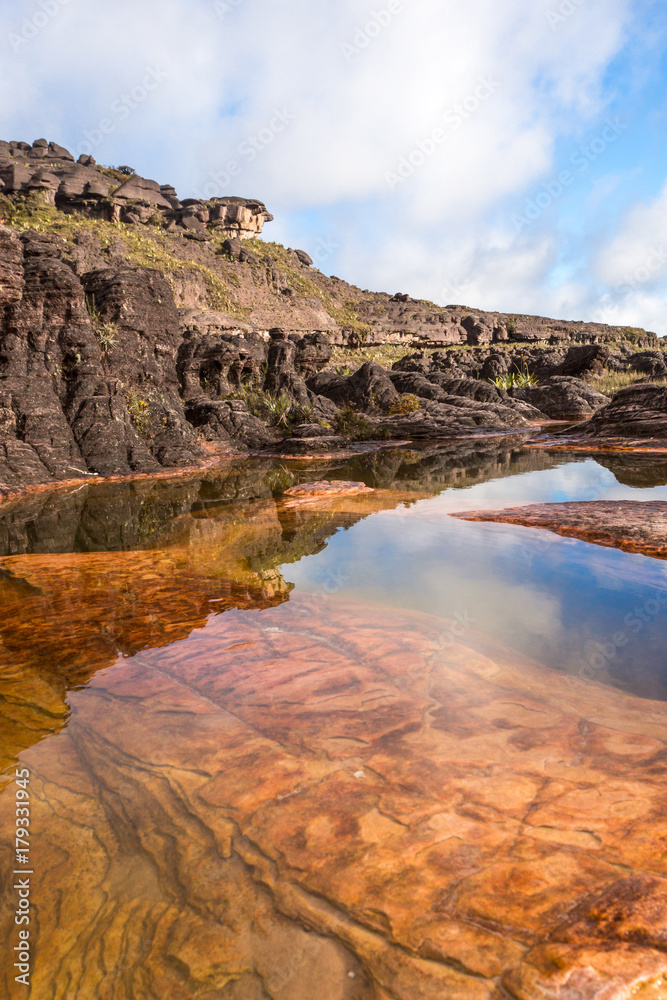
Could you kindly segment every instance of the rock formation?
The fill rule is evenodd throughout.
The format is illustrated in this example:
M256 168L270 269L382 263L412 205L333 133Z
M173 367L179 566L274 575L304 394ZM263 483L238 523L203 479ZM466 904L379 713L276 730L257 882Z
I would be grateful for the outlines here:
M262 202L235 197L218 197L207 200L187 199L180 201L173 187L144 178L125 168L118 170L98 166L92 156L82 154L76 163L71 153L56 143L40 139L33 143L0 141L0 192L6 195L26 195L39 192L45 204L54 206L66 213L80 213L94 218L130 224L153 223L169 229L179 229L188 235L208 239L208 231L214 231L225 237L245 239L259 235L265 223L273 219Z
M179 200L173 187L142 178L127 168L99 167L89 155L75 160L63 146L41 139L32 144L0 142L0 215L8 224L0 227L0 493L24 485L85 477L150 473L198 465L225 450L270 448L281 454L331 454L353 440L442 439L502 431L526 431L547 420L595 419L608 400L584 382L610 370L657 378L667 375L665 356L652 333L484 313L459 306L439 307L406 295L365 292L317 270L310 255L256 239L269 216L261 203L234 198ZM372 360L346 371L331 365L332 346L363 343L440 346L438 351L412 351L388 370ZM516 371L531 372L540 386L504 389L488 382ZM468 345L465 351L448 351L446 347Z
M451 515L469 521L492 522L547 529L560 535L573 537L604 546L619 548L629 552L636 552L656 558L667 558L667 503L660 501L584 501L572 502L535 504L500 510L468 511Z

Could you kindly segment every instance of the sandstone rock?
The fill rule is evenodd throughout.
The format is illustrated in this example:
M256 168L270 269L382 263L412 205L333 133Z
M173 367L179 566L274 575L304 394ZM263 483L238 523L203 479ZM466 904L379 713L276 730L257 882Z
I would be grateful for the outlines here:
M665 353L661 351L646 351L636 353L628 358L628 365L630 369L639 373L655 378L667 378L667 366Z
M386 411L395 403L399 401L399 394L394 387L387 371L374 362L367 362L350 376L340 377L328 372L323 372L308 381L308 387L314 392L332 399L338 405L351 405L365 411L380 409Z
M667 441L667 386L638 384L627 387L613 396L611 402L596 411L590 420L571 429L570 433L589 438L593 437L601 439L618 438L634 439L653 438Z
M305 483L289 488L283 492L285 496L300 498L331 498L341 496L349 496L374 492L372 488L367 487L363 482L354 482L342 481L320 481Z
M464 520L513 524L546 529L561 535L573 537L596 544L642 554L656 558L667 558L667 503L659 501L585 501L575 502L535 504L500 510L468 511L451 515Z
M581 379L555 375L536 386L523 386L511 390L511 397L529 403L552 419L573 421L584 419L609 402L609 398L598 392Z
M498 1000L506 995L528 1000L624 1000L634 994L661 997L667 922L662 771L666 706L545 670L471 634L453 642L442 618L353 600L290 593L284 582L276 588L251 565L290 561L276 503L245 508L243 546L232 516L195 523L190 543L159 551L9 557L8 571L34 589L31 596L0 583L4 613L0 631L8 669L1 671L12 714L40 734L35 704L59 736L31 742L21 757L31 769L33 888L40 904L33 992L49 997L62 979L71 995L85 994L89 968L80 959L81 936L95 952L115 946L102 974L109 996L136 993L136 977L146 977L147 999L191 997L193 972L207 993L247 1000L262 998L262 982L288 1000ZM391 503L377 493L340 499L326 515L334 526ZM288 515L313 539L322 513L313 503ZM10 830L16 802L2 796L2 820ZM0 914L2 935L10 935L14 913L5 907ZM17 663L32 683L9 686ZM58 663L60 688L38 681L38 672L50 679ZM3 880L11 876L10 851L1 857ZM68 680L71 717L63 700L63 675ZM5 963L3 983L8 994L13 970ZM330 947L342 949L336 965Z
M480 374L480 378L487 380L493 380L500 376L506 375L510 369L510 361L506 354L492 353L487 358L482 366Z
M294 251L300 262L305 265L309 267L313 266L313 259L304 251L298 249Z
M217 400L200 397L186 401L186 414L189 421L207 441L225 441L239 444L247 448L261 448L273 444L281 437L273 428L268 427L258 418L249 413L244 401L237 399Z
M560 374L566 376L582 377L603 375L611 356L611 352L607 346L593 344L591 345L574 346L569 348L562 364Z
M171 209L171 205L161 193L160 185L155 181L143 178L138 175L134 175L118 187L114 193L114 199L118 201L132 201L137 200L166 209Z
M329 363L332 353L331 341L327 335L321 332L313 332L305 335L297 341L297 348L295 362L298 373L306 380L325 367Z
M447 439L482 432L526 428L528 424L526 419L513 407L475 401L464 397L446 396L442 402L423 400L419 410L409 414L385 417L375 422L379 431L394 439Z
M302 405L307 405L309 401L309 395L305 380L296 372L296 363L297 347L295 343L289 340L285 331L279 328L275 328L270 331L271 339L268 352L266 376L264 380L264 391L274 396L278 396L286 392Z

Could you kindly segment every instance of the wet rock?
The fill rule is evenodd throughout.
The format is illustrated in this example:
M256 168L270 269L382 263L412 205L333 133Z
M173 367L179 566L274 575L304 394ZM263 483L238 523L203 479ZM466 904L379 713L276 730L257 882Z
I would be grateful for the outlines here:
M340 496L349 496L374 492L372 488L367 487L363 482L342 481L320 481L305 483L286 489L284 495L299 498L332 498Z
M92 949L115 948L104 977L110 995L132 995L137 977L146 977L150 997L192 995L192 966L208 994L260 1000L264 984L289 984L289 1000L376 1000L495 1000L506 994L525 1000L622 1000L635 994L659 997L667 968L663 769L666 705L565 676L514 656L434 616L353 600L296 593L251 567L289 561L276 504L246 507L244 542L238 543L238 516L205 523L190 517L191 540L166 551L9 559L9 570L45 596L3 591L4 684L20 662L22 689L4 687L14 717L36 732L34 704L60 731L57 739L32 740L25 759L33 775L31 857L35 857L33 891L40 902L34 992L51 996L61 976L73 995L86 992L87 972L76 944L84 937ZM359 513L383 508L380 493L338 500L327 524L349 524ZM317 538L318 504L306 504L289 515L307 538ZM70 724L61 688L38 682L55 662L69 683ZM3 821L10 830L16 798L0 798ZM3 907L0 930L10 936L14 913ZM10 851L1 858L3 880L11 877ZM13 970L6 963L3 981L8 994Z
M451 515L465 520L514 524L546 529L561 535L578 538L595 544L617 548L658 558L667 558L667 502L657 501L586 501L578 502L535 504L501 510L469 511Z

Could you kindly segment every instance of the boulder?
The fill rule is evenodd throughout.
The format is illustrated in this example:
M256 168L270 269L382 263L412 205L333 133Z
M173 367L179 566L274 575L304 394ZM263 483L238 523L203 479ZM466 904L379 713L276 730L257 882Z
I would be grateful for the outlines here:
M571 346L567 352L561 366L560 375L582 378L602 375L608 366L611 354L607 346L599 344Z
M609 402L609 397L598 392L581 379L563 376L554 376L535 386L523 386L510 390L510 394L513 399L527 402L552 419L574 421L584 419Z
M294 252L301 263L309 267L313 265L313 260L306 252L302 250L296 249Z
M121 202L140 201L166 209L171 209L171 205L161 192L160 185L155 181L133 175L114 192L114 199Z
M320 331L306 334L298 340L295 361L297 372L306 380L325 367L329 363L332 353L332 347L329 337Z
M646 351L633 354L628 359L628 365L631 370L648 376L652 378L667 378L667 365L665 352L661 351Z
M241 445L247 448L261 448L276 443L281 437L275 429L266 426L262 420L250 414L244 401L239 399L217 400L200 398L186 402L186 414L189 421L205 439L213 442L222 441Z
M659 439L663 441L667 440L667 387L643 383L629 386L615 394L609 403L596 411L589 420L573 428L569 432L589 438Z
M511 363L506 353L492 353L487 357L482 366L480 377L485 380L494 380L505 375L509 372Z

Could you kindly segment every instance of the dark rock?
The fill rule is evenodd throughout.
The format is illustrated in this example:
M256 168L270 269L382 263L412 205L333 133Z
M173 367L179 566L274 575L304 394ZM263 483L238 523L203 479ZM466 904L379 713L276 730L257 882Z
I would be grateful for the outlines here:
M445 399L447 395L445 391L422 374L415 372L392 371L390 377L395 389L402 394L412 394L420 398L441 401Z
M242 242L239 238L225 239L221 246L224 251L233 259L238 260L243 249Z
M269 345L267 361L267 370L264 382L264 391L272 395L276 396L286 393L292 396L300 405L306 405L310 402L305 380L297 373L295 364L297 352L297 345L288 339L286 332L281 329L275 328L270 331L271 340Z
M309 267L313 265L314 261L305 251L298 249L294 251L300 262Z
M330 340L326 334L319 332L314 332L305 335L298 340L295 362L298 373L306 380L322 369L329 363L332 353L332 348Z
M351 405L365 412L379 410L388 411L391 406L399 401L400 397L391 380L387 371L374 362L367 362L352 375L345 377L336 376L327 372L323 372L308 380L308 387L314 392L332 399L338 406Z
M259 265L261 262L259 257L255 254L243 247L240 253L238 258L240 263L245 263L253 265ZM289 291L291 292L291 288Z
M349 443L347 439L340 435L332 435L329 431L328 435L317 437L291 437L285 441L281 447L283 453L289 455L320 455L338 451L347 447Z
M646 351L633 354L628 359L628 365L630 369L653 378L667 378L667 364L665 358L665 353L661 351Z
M511 363L506 353L493 353L487 357L482 366L480 374L480 378L487 380L494 380L495 378L504 376L509 372Z
M438 439L465 436L477 432L527 428L529 423L513 407L479 402L461 397L447 397L443 403L423 399L421 409L410 414L387 417L375 422L379 429L389 437L396 439Z
M581 379L562 376L555 376L536 386L524 386L510 390L512 398L529 403L553 420L579 420L584 419L609 402L609 398L598 392Z
M191 424L196 427L205 439L212 441L227 441L231 443L239 443L248 448L261 448L276 442L281 436L272 428L268 427L258 418L248 413L246 404L241 400L232 399L226 400L215 400L199 398L186 403L186 415Z
M205 243L211 241L211 237L205 232L189 231L186 230L183 234L185 238L199 242Z
M218 398L224 397L246 385L259 383L261 376L261 367L265 358L264 342L256 343L252 338L233 336L222 336L218 333L190 329L186 332L179 348L176 365L183 398L188 401L209 397Z
M662 386L647 384L636 384L623 389L616 394L608 404L597 410L590 420L571 429L569 433L586 437L639 439L652 438L667 440L667 386Z
M566 376L572 376L580 378L588 376L599 376L603 374L609 362L611 355L609 348L604 345L592 344L590 345L574 346L569 348L562 364L559 374Z
M155 181L133 175L114 192L114 199L118 201L139 201L162 208L171 209L171 205L161 193L160 185Z
M475 346L493 342L493 327L484 322L480 316L468 315L462 319L461 324L467 333L467 344Z
M50 142L48 145L49 153L54 157L60 160L69 161L74 161L74 157L68 150L54 142Z

